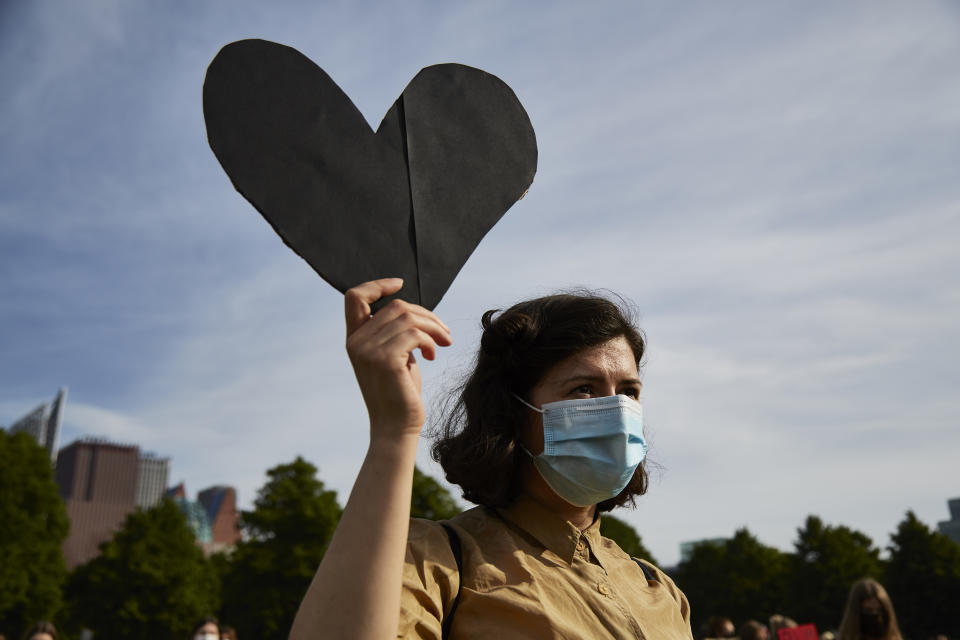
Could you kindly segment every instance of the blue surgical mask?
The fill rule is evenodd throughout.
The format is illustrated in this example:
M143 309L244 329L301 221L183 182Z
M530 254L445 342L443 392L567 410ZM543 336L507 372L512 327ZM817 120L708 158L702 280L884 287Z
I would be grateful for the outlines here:
M622 395L604 397L568 400L546 403L540 409L515 396L524 404L543 415L544 451L536 457L524 448L542 477L556 494L573 505L590 506L616 496L626 487L648 450L643 435L642 406L632 398Z

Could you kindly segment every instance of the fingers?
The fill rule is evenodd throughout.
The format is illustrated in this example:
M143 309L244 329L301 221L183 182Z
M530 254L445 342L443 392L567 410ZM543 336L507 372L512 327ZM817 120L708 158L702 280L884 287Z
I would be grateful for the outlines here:
M406 358L406 366L411 365L412 351L419 349L426 360L434 360L436 355L436 343L430 335L419 329L413 328L408 328L389 337L382 345L382 351L386 354L404 354Z
M350 289L345 293L345 316L347 333L348 337L361 326L370 316L372 303L381 298L397 292L402 288L403 282L402 278L386 278L363 283Z
M387 335L400 331L409 326L418 328L428 334L441 345L451 345L450 329L432 312L418 305L411 304L401 300L394 300L378 312L369 325L364 330L370 332L370 337L381 336L382 343Z
M402 280L393 278L368 282L350 289L345 296L345 312L347 324L347 348L352 357L373 360L411 354L414 349L420 349L426 359L431 360L435 358L437 346L447 346L452 344L450 329L432 312L420 306L396 299L392 301L374 316L370 318L370 305L378 299L396 292L402 285Z
M432 313L420 307L396 299L347 338L347 351L354 355L376 359L406 356L410 351L419 348L427 359L433 360L437 346L449 346L452 342L449 329Z

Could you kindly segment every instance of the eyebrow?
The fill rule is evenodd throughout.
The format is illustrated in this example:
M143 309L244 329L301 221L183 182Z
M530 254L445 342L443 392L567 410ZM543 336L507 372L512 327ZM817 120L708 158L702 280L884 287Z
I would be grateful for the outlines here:
M559 385L565 386L574 382L582 381L591 382L601 382L606 380L606 376L596 375L575 375L561 381ZM634 377L620 380L616 384L633 384L642 385L642 381L638 378Z

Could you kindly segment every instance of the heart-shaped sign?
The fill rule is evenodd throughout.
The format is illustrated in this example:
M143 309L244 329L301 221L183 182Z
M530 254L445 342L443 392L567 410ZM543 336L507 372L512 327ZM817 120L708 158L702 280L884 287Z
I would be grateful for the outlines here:
M208 67L203 90L203 106L210 146L238 191L250 201L289 246L340 292L369 279L397 276L405 278L399 297L433 310L483 236L527 190L535 175L537 156L535 136L528 117L512 90L494 75L460 64L442 64L424 68L412 79L374 132L352 102L321 68L293 48L262 40L245 40L225 45Z

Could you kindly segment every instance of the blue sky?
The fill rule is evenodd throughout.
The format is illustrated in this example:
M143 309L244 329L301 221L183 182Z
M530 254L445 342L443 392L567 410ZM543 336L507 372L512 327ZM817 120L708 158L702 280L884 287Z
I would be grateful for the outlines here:
M505 80L520 97L536 130L540 154L537 177L528 195L488 234L436 310L454 331L455 344L425 369L425 395L431 404L470 362L482 311L569 286L608 287L635 301L650 344L644 391L653 457L663 468L637 510L622 512L664 564L676 562L680 541L728 535L745 524L766 543L787 549L807 513L865 531L881 546L908 508L930 524L947 517L945 500L960 493L958 404L960 333L960 11L952 2L848 2L811 6L788 2L582 3L266 3L13 2L0 5L0 401L0 424L8 424L65 385L70 388L62 444L87 434L113 438L173 457L171 482L185 480L191 493L216 482L234 484L248 505L269 467L301 455L318 465L321 478L345 499L367 444L365 414L343 350L341 297L290 251L232 187L206 143L200 96L206 65L226 42L254 36L294 46L325 68L374 126L420 67L451 60L483 68ZM423 446L420 465L439 477Z

